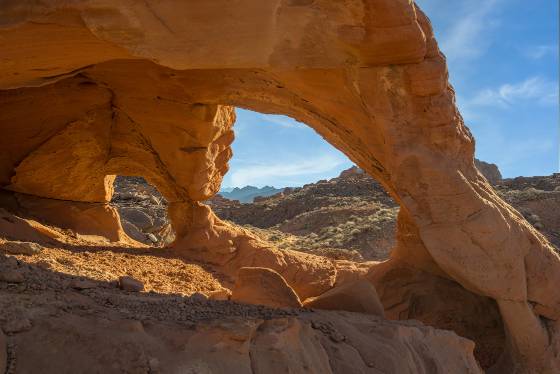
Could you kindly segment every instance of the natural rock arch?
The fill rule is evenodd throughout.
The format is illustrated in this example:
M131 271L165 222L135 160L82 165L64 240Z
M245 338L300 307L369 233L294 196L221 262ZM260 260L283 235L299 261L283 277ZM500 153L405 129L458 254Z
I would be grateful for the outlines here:
M473 165L474 141L457 110L453 90L448 82L445 58L439 51L428 20L413 2L402 0L299 0L183 2L170 0L157 2L83 0L71 3L22 1L4 3L0 19L0 49L4 55L0 70L0 125L4 135L0 142L3 152L0 162L0 185L17 193L18 205L56 224L100 233L113 240L125 240L115 212L104 204L110 199L110 175L142 175L160 190L170 203L170 214L178 239L174 245L178 252L233 268L258 262L281 271L301 295L309 296L332 286L332 273L309 258L276 252L240 229L224 224L201 202L217 192L231 154L233 106L291 116L311 126L372 176L376 177L401 206L396 247L392 259L456 281L472 292L496 299L508 331L515 363L527 370L544 370L542 356L553 353L560 307L560 259L549 244L518 213L500 199Z

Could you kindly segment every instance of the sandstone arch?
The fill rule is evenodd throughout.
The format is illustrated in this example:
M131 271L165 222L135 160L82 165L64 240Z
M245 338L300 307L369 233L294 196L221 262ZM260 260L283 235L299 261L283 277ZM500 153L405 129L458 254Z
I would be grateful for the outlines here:
M560 278L560 258L542 236L530 227L517 212L501 200L473 165L474 141L455 106L454 91L448 82L445 57L439 52L429 21L413 2L402 0L298 0L185 2L172 0L152 2L86 0L73 2L55 1L46 4L30 0L3 3L0 15L0 48L4 57L0 67L0 125L4 135L1 140L0 185L11 191L47 199L49 206L27 202L35 197L19 195L19 203L40 216L53 218L52 212L75 212L82 203L98 203L99 230L114 240L123 239L115 214L104 205L111 195L105 175L143 175L170 201L170 214L178 239L174 247L182 253L233 267L258 259L281 271L304 296L331 287L333 278L309 259L275 252L245 233L218 220L201 202L216 192L227 168L234 118L232 106L288 115L308 124L380 182L400 204L398 243L391 258L454 280L472 292L496 299L509 334L513 361L524 371L545 371L552 362L560 304L560 295L556 287ZM82 227L79 216L66 214L67 224ZM540 358L547 353L552 358L546 363ZM293 269L309 268L305 274Z

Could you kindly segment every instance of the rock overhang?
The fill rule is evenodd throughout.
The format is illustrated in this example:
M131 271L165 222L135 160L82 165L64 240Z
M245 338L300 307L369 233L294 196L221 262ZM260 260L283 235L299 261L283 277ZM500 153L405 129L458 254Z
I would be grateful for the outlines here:
M170 202L170 215L178 236L176 250L222 263L226 259L282 255L253 251L261 246L244 232L224 223L199 203L217 192L231 155L234 117L232 106L289 115L311 126L365 170L377 178L400 205L398 244L392 256L424 270L454 279L470 291L496 299L510 320L509 310L522 311L520 319L507 324L512 334L549 334L538 326L539 319L556 319L560 297L559 293L545 294L560 276L560 259L545 240L496 195L474 166L474 142L456 107L453 89L449 84L444 56L439 52L429 21L413 2L402 0L297 1L293 0L190 3L173 1L139 3L124 0L116 2L90 1L40 3L33 1L5 3L0 16L1 80L0 125L8 135L0 141L5 153L0 161L0 185L13 191L59 201L48 205L21 203L43 217L76 209L74 204L103 203L109 199L105 175L141 175L157 186ZM311 292L289 267L300 269L305 261L285 258L274 266L299 292ZM104 208L99 211L101 226L117 225L114 213ZM529 351L522 360L529 367L537 365L533 348L519 347ZM105 228L114 240L120 238L119 228ZM332 280L319 280L320 288L332 286ZM325 275L319 270L305 278Z

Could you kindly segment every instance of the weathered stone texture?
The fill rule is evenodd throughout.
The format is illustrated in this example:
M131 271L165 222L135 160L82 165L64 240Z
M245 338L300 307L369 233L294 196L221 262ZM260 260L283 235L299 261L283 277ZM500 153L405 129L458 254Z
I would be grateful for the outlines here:
M291 116L309 125L383 185L400 205L398 243L392 256L430 273L451 278L472 292L493 298L498 302L513 344L513 360L525 370L547 371L551 364L534 359L547 349L550 319L557 319L559 306L560 258L545 239L497 195L474 166L474 141L456 107L454 91L448 82L445 58L439 51L428 19L412 1L398 0L296 1L292 0L190 1L24 1L3 2L0 14L0 130L0 186L22 194L68 202L55 213L49 203L46 215L70 218L74 203L106 204L111 194L110 182L113 175L142 175L170 201L170 214L177 237L174 247L180 253L224 266L232 275L240 266L264 266L278 271L302 298L319 295L333 286L336 273L333 264L310 260L290 252L280 253L238 228L222 222L199 203L217 192L231 155L232 128L235 118L232 106ZM117 213L100 210L99 233L120 241L124 235L111 216ZM519 336L537 336L534 346L526 346ZM66 224L79 231L83 223Z

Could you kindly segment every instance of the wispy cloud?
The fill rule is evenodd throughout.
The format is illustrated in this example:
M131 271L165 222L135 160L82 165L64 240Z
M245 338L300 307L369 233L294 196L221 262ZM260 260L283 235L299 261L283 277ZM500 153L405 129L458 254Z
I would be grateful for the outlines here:
M456 21L445 33L441 42L441 48L449 60L470 59L478 57L488 48L492 40L488 37L489 31L499 23L498 18L493 14L502 0L492 0L474 1L470 0L467 2L463 2L463 6L453 7L456 13L452 16Z
M557 82L547 80L539 76L529 78L521 82L515 83L507 83L502 85L497 88L488 88L479 92L470 100L466 102L467 111L469 106L482 106L507 107L525 101L533 101L543 105L557 105L559 98L559 91Z
M237 186L254 185L258 186L269 185L292 178L300 176L306 176L324 173L332 170L347 162L344 158L330 155L320 156L321 157L293 160L289 162L277 163L257 163L237 165L231 172L231 186Z
M551 55L558 55L558 46L551 44L549 45L544 45L530 46L523 50L523 54L527 57L534 60L538 60Z
M237 109L237 121L235 122L234 129L237 136L241 136L247 132L252 132L255 126L261 126L265 125L276 126L277 128L294 129L304 129L308 126L300 122L299 122L288 116L267 114Z
M267 115L258 113L257 118L259 120L268 123L286 128L305 128L306 125L295 120L290 117L282 115Z

